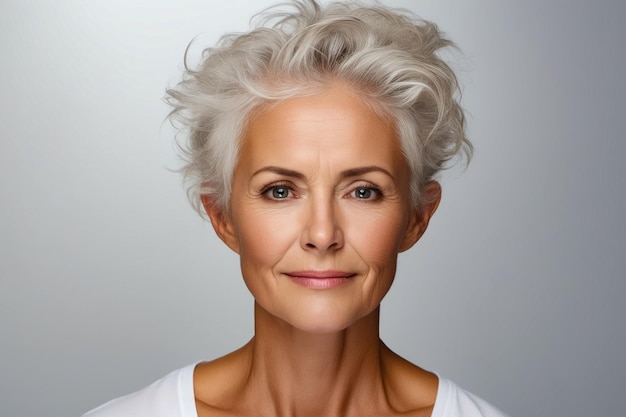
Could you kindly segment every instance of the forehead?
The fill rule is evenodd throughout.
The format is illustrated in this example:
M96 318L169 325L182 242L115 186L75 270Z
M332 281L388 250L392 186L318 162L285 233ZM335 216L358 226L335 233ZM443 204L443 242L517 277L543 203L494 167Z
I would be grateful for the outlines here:
M317 161L318 166L341 169L370 165L381 165L387 169L402 171L406 168L393 123L389 120L380 116L348 88L342 85L334 85L323 92L315 95L289 99L260 109L250 121L246 130L239 157L241 163L251 165L275 164L294 166Z

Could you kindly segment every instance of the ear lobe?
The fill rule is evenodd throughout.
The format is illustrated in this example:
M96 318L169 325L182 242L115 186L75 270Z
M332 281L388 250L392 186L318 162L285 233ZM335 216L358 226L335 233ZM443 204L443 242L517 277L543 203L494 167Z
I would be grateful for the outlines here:
M435 212L441 200L441 187L439 183L435 181L430 181L423 187L421 191L425 197L426 203L422 204L422 206L412 211L407 230L400 248L400 252L410 249L422 236L426 230L429 223L430 219Z
M231 249L235 252L239 254L239 246L237 237L232 224L227 213L217 204L213 200L210 195L201 195L201 201L204 208L218 237Z

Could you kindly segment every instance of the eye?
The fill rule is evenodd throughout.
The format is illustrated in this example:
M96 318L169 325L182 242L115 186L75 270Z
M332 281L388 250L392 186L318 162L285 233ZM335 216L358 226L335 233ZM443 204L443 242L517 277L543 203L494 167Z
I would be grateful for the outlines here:
M372 194L372 190L368 188L360 188L355 191L355 193L357 198L362 199L368 199L370 198Z
M279 199L283 199L288 197L289 195L289 189L285 187L274 187L270 190L272 198Z
M365 187L359 187L355 189L350 193L350 197L354 198L358 200L372 201L380 199L382 196L382 192L378 188L370 186Z
M293 197L293 191L291 187L284 185L272 185L265 188L261 193L266 199L273 200L284 200Z

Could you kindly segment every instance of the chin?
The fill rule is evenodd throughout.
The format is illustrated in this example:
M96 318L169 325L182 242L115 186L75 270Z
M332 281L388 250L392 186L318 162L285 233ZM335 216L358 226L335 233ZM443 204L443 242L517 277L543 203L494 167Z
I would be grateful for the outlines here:
M275 316L294 328L306 333L317 334L330 334L342 332L350 327L369 314L376 309L350 309L345 305L341 306L333 305L333 303L309 303L301 302L296 310L278 312Z

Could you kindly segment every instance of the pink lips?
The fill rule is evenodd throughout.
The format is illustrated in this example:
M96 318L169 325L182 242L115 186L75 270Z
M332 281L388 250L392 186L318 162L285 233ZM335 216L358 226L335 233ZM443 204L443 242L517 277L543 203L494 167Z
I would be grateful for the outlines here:
M286 273L294 282L304 287L315 289L328 289L337 287L345 283L356 274L339 271L295 271L293 272Z

